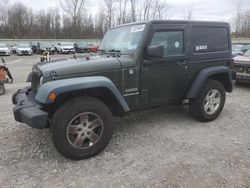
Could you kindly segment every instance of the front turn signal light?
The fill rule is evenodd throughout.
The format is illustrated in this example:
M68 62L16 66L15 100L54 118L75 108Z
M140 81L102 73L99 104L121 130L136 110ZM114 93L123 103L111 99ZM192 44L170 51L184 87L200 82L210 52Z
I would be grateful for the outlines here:
M56 97L57 97L55 92L51 92L48 96L48 97L51 101L55 101Z

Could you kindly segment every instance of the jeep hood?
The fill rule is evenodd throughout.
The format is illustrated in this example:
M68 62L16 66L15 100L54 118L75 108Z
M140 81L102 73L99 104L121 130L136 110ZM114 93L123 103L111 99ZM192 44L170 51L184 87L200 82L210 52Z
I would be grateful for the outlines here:
M120 61L116 58L101 56L92 56L88 59L85 57L81 57L76 59L74 58L63 59L47 62L39 63L35 65L42 73L44 77L44 78L49 77L51 72L55 72L57 77L68 75L74 75L78 74L79 75L85 73L90 73L108 71L117 69L121 69L121 65Z

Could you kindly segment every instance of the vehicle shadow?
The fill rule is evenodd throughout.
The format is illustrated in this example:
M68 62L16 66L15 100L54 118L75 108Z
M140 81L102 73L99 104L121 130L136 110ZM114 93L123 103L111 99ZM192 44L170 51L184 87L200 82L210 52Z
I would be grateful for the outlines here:
M246 89L250 90L250 83L248 83L236 82L235 87L238 88Z
M193 126L202 125L201 123L194 120L189 113L188 106L180 106L168 105L166 106L158 107L142 111L138 111L131 114L122 118L115 118L115 126L113 138L112 137L111 142L105 150L107 152L103 152L96 156L99 160L103 160L102 157L106 158L108 154L118 156L130 148L137 147L139 142L146 136L149 134L154 134L155 131L169 131L165 129L188 128ZM25 125L21 125L21 128L14 134L18 135L22 134L22 138L18 137L18 141L20 148L15 148L20 151L24 151L21 158L25 158L31 160L43 161L45 158L52 163L56 161L56 163L66 163L70 161L59 154L54 147L52 141L50 137L50 133L48 129L38 130L30 128Z

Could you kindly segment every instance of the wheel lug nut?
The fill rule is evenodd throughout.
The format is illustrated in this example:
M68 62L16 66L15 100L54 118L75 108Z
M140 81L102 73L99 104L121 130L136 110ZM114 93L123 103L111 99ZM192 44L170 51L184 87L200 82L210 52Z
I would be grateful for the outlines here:
M90 135L90 132L87 132L88 135Z
M79 127L78 131L82 131L81 127L80 129Z
M81 136L84 136L84 133L82 133Z

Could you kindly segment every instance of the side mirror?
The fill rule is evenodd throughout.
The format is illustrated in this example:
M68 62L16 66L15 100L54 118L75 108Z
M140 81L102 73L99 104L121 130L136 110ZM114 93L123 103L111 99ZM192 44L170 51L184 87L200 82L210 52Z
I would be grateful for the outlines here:
M164 57L164 46L162 45L151 45L147 47L147 54L149 57L162 58Z

